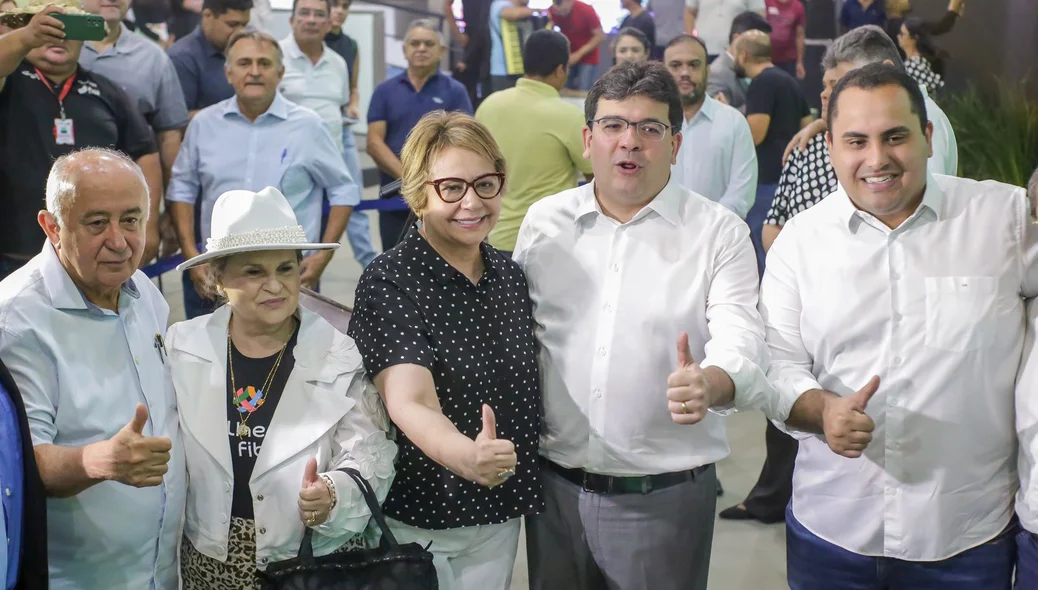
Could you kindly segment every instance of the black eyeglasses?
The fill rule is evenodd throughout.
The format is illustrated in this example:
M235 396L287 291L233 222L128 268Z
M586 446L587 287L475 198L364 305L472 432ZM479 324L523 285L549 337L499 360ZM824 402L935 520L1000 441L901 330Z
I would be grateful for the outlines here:
M503 173L494 172L482 175L470 182L464 179L451 177L428 181L424 184L433 186L439 198L446 203L454 203L460 201L467 192L470 187L480 199L488 200L497 197L503 189L505 177Z
M634 122L618 117L604 117L594 120L588 121L589 127L596 122L606 137L615 138L622 136L630 126L634 125L638 134L642 139L652 141L661 141L672 127L655 120L646 120Z

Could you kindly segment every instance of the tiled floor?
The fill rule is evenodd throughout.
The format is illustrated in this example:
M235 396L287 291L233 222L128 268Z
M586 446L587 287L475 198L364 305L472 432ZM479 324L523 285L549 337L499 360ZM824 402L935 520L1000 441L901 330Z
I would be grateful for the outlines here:
M764 525L718 520L715 529L709 590L779 590L785 588L784 526L780 525ZM734 415L727 419L729 441L732 449L731 456L718 464L718 473L726 491L726 495L718 499L718 511L741 500L755 482L764 456L764 419L762 414ZM343 239L343 246L334 257L322 280L322 293L352 306L356 283L360 275L360 267L353 259L349 244ZM163 276L163 288L170 305L172 322L183 320L180 276L174 272ZM525 553L521 544L511 590L524 590L528 588ZM378 250L377 214L371 214L371 227L375 228L373 239ZM376 192L370 187L366 192L366 198L375 198Z

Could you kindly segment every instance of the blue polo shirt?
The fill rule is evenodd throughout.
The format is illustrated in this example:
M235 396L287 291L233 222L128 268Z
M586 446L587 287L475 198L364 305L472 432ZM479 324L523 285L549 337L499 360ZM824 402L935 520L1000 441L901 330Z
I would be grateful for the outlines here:
M461 111L473 115L473 109L466 89L460 82L439 72L432 75L426 82L420 91L416 91L405 73L388 79L377 86L370 101L368 109L368 123L383 121L387 124L385 142L398 158L409 133L424 115L436 110ZM380 171L380 182L384 185L396 179Z
M202 109L234 96L234 90L227 80L224 68L225 60L223 53L211 44L205 37L199 26L194 31L174 43L168 50L169 57L173 64L178 76L188 110L192 111Z
M848 30L871 24L883 27L886 22L886 18L883 0L875 0L867 9L863 8L859 0L847 0L842 7L840 15L840 24Z

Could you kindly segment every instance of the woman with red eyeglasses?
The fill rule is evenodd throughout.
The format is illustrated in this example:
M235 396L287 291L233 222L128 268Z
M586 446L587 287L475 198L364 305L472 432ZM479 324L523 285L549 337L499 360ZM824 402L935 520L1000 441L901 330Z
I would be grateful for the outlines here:
M386 500L385 512L399 541L431 545L441 590L480 590L509 588L523 516L540 512L543 506L537 460L541 401L531 305L524 273L511 259L485 242L498 219L502 198L507 198L504 158L488 130L469 115L436 111L425 116L412 130L402 151L402 194L417 220L401 243L375 259L360 278L349 333L356 340L367 368L399 432L397 476Z

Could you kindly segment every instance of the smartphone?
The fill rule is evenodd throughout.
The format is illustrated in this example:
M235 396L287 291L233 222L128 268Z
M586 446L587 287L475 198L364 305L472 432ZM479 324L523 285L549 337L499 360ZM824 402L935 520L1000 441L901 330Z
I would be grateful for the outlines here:
M343 124L349 126L353 125L359 122L359 119L354 118L343 115L342 120Z
M68 40L100 41L104 39L106 35L105 21L101 16L90 14L66 14L56 13L51 15L64 23L65 27L64 31Z

